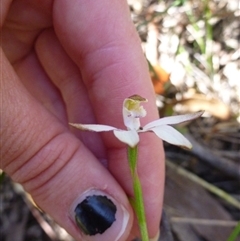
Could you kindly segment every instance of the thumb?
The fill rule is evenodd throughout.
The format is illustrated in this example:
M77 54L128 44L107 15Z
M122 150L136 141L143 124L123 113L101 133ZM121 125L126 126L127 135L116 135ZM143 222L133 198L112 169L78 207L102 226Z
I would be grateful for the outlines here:
M116 181L83 144L69 132L67 128L62 124L28 93L19 80L3 53L1 51L2 81L2 85L0 90L2 100L1 132L0 130L1 141L0 145L2 156L1 167L13 180L22 184L26 191L28 191L40 208L49 214L77 240L91 240L95 241L100 240L110 241L117 240L121 241L126 240L131 229L133 218L132 210L125 194Z

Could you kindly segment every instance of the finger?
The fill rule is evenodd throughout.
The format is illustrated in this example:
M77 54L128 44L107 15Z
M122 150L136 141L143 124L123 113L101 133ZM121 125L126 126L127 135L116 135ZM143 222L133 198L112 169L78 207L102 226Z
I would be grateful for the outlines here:
M18 61L13 65L14 69L18 75L24 85L28 91L35 98L47 109L59 119L63 123L67 125L68 121L65 109L65 105L60 92L52 82L48 75L46 74L39 61L34 51L32 51L22 59Z
M15 1L9 0L1 1L1 11L3 12L1 20L4 24L3 28L1 30L1 45L7 57L11 63L13 63L25 57L29 52L33 50L34 43L37 37L41 31L45 28L49 28L52 24L52 19L51 12L52 8L53 0L42 0L41 3L37 1L25 0L19 0Z
M1 152L2 156L1 167L7 173L11 176L13 180L22 183L25 189L32 194L35 201L43 210L47 212L77 240L115 240L117 236L121 241L125 241L131 228L132 218L131 208L125 195L121 188L106 170L76 137L73 136L63 124L28 93L9 64L2 51L1 53L2 79L1 97L3 101L2 105L1 140ZM95 227L91 229L93 225L88 223L93 221L86 218L90 215L94 215ZM79 225L84 226L84 231L80 232L74 219L77 218ZM89 214L89 209L84 207L86 203L95 210L94 213ZM104 214L102 215L106 210L110 217L106 220Z
M36 49L38 56L44 69L51 80L60 91L64 101L67 112L68 118L68 122L74 123L78 121L82 123L96 123L95 115L94 114L87 93L86 88L82 80L80 71L76 64L71 60L62 47L52 29L48 29L50 30L43 31L39 37L36 43ZM97 133L91 132L93 133L80 132L73 128L73 133L86 145L101 162L106 164L106 157L105 148L100 137Z
M130 16L126 2L114 0L114 1L105 0L100 2L92 1L72 1L69 3L60 0L55 2L53 9L54 13L54 25L58 36L66 51L79 67L85 85L96 116L97 122L123 128L122 113L122 103L125 98L137 93L150 101L145 105L148 112L147 117L143 119L143 124L158 118L153 90L147 69L147 65L141 50L140 42L130 18ZM164 173L163 150L160 141L152 135L144 134L141 139L139 150L139 172L142 182L145 200L150 237L154 237L157 233L160 217L163 193ZM110 170L128 194L132 195L132 186L127 163L126 151L112 135L106 134L103 135L105 143L108 148L108 158Z

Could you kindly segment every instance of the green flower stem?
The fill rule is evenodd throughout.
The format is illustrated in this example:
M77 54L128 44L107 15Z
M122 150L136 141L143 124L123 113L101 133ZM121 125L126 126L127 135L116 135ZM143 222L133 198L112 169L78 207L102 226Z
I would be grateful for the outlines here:
M128 148L128 158L132 179L133 181L134 197L131 201L131 203L133 207L137 217L140 230L141 234L142 241L149 241L148 232L146 222L144 205L142 191L141 184L138 176L137 169L137 157L138 151L137 146L133 148L129 147Z

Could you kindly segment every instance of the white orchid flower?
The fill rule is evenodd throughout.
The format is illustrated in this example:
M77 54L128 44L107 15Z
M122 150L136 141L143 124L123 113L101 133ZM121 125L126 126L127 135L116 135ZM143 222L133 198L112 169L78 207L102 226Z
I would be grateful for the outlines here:
M117 139L133 148L139 143L139 133L148 132L152 132L156 134L159 138L172 144L181 146L186 148L191 149L192 147L191 143L179 132L169 125L172 125L181 123L198 118L204 113L201 111L194 113L183 115L174 116L161 118L153 121L142 127L140 125L140 118L146 116L146 110L140 104L148 100L138 95L134 95L125 99L123 103L123 117L124 123L128 130L123 130L116 127L106 125L94 124L80 124L70 123L70 125L82 130L86 130L90 131L99 132L113 131L113 132Z

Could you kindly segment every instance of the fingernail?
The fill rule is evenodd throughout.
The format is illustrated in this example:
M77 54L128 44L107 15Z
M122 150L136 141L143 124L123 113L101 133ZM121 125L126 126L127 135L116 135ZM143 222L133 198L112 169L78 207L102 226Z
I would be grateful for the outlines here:
M160 231L158 231L158 232L154 238L150 238L149 241L158 241L160 236ZM141 241L141 239L137 238L134 239L130 241Z
M150 239L149 241L158 241L160 236L160 232L159 230L155 237Z
M125 230L127 226L129 219L129 214L125 208L122 205L118 204L116 200L104 192L97 190L92 189L83 193L75 202L72 209L71 214L74 218L76 225L79 229L82 234L86 237L86 240L103 240L110 240L112 241L117 240L121 237Z
M93 196L87 196L82 202L78 204L74 211L75 211L75 219L77 223L81 230L82 229L84 233L91 236L99 233L101 234L107 230L116 220L116 217L115 217L117 209L113 202L108 198L105 196L95 195L91 195Z

